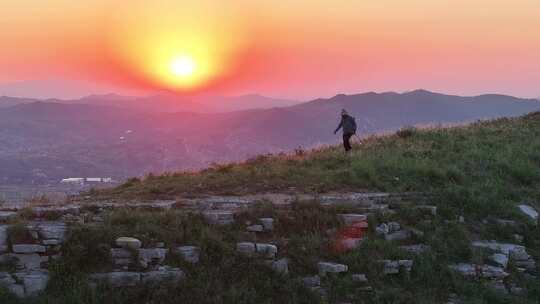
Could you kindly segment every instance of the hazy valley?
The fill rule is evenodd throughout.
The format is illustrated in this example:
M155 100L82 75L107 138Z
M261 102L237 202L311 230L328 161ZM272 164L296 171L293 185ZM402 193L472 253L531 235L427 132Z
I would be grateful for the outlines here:
M194 102L169 96L137 98L112 95L91 96L77 100L37 100L0 97L0 184L54 184L67 177L108 176L119 180L152 172L173 171L206 167L215 162L240 161L259 154L286 152L300 147L305 148L337 143L340 138L332 133L337 124L339 111L344 107L356 118L361 136L393 130L410 125L449 124L506 116L515 116L540 109L540 101L532 99L522 99L501 95L485 95L474 97L460 97L419 90L406 93L368 93L353 95L343 95L301 103L288 100L278 100L255 95L248 95L236 98L219 98L212 112L208 112L209 97L199 98Z

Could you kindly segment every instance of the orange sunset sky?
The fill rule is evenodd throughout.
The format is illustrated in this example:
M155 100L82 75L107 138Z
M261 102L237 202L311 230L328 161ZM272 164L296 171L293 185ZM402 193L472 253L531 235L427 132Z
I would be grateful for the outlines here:
M27 82L55 79L85 83L65 96L82 95L102 90L133 94L151 94L165 90L183 92L226 94L258 93L272 96L303 99L366 91L400 91L422 88L441 92L470 95L492 92L528 97L540 97L540 0L336 0L332 1L310 0L283 1L273 0L188 1L58 0L2 0L0 6L0 88L16 84L28 96L39 94L30 86L24 91ZM42 97L63 97L61 90Z

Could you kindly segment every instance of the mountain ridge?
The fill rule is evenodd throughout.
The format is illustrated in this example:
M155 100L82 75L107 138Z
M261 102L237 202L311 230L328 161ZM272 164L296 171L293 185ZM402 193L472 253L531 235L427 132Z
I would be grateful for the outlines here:
M120 179L152 172L205 168L216 162L238 161L261 154L291 151L299 147L308 148L337 143L341 139L332 132L337 126L341 109L345 108L356 118L360 136L394 131L405 126L419 125L464 123L476 120L520 115L540 109L540 102L536 100L522 99L501 95L483 95L475 97L459 97L422 91L401 94L388 92L348 95L342 94L326 99L317 99L293 106L214 113L196 113L188 110L175 112L144 111L109 105L53 102L49 101L31 102L0 109L0 139L4 144L0 149L0 162L6 165L0 174L0 183L53 183L63 178L85 174L93 176L110 176Z

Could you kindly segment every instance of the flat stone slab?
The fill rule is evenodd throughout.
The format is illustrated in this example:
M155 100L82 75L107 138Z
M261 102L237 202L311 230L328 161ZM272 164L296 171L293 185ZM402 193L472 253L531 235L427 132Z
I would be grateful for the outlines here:
M286 258L283 258L276 261L272 261L272 265L271 266L274 271L281 274L289 274L288 261Z
M168 249L162 248L147 248L145 249L139 249L138 252L138 261L140 266L144 268L147 268L150 264L154 264L158 265L162 263L165 259L168 252Z
M348 267L347 265L329 262L319 262L318 265L319 274L320 276L324 276L328 273L341 273L346 272L348 271Z
M386 234L385 236L385 240L390 241L399 241L409 239L411 236L411 232L407 230L400 230L398 231Z
M36 295L45 290L46 287L49 280L49 275L47 271L34 271L22 274L18 273L14 274L23 282L25 292L25 296L32 296Z
M236 251L243 254L252 254L256 252L256 250L255 243L249 242L241 242L236 244Z
M120 237L115 240L115 242L116 246L127 249L136 249L134 250L141 248L142 244L142 242L138 239L131 237Z
M350 225L358 223L366 222L367 220L367 215L363 214L339 214L338 216L341 218L345 225Z
M175 249L175 252L181 255L184 260L190 263L194 264L199 262L200 256L200 248L195 246L180 246Z
M403 268L406 272L410 272L412 270L413 262L412 260L383 260L379 261L383 264L383 272L385 275L392 274L398 274L400 270L400 268Z
M15 253L19 253L23 254L30 253L42 253L46 252L46 247L42 245L36 244L16 244L12 245L12 251Z
M268 258L275 258L277 254L278 250L277 246L272 244L262 243L255 243L257 255L258 254Z
M508 264L509 259L508 256L501 253L495 253L489 257L490 260L498 266L503 267L501 268L506 268Z
M56 239L63 242L65 238L67 230L67 226L64 222L58 221L36 221L28 223L27 228L31 231L36 231L41 239Z
M263 232L264 230L264 226L262 225L253 225L246 227L246 230L249 232Z
M473 247L481 248L485 248L498 252L502 253L508 256L509 255L511 251L520 250L525 250L525 247L521 245L514 244L508 243L501 243L494 241L474 241L472 244Z
M431 250L431 247L427 245L421 244L416 244L414 245L407 245L399 246L399 250L400 249L409 253L416 254L420 254L427 251Z
M32 270L38 270L41 268L42 258L38 253L31 253L29 254L8 254L7 253L6 258L13 258L17 269Z
M202 214L208 223L216 225L228 225L234 223L234 214L232 211L222 210L210 210L208 211L204 211Z
M273 218L260 218L259 220L261 223L263 227L264 231L271 231L273 230L274 220Z
M531 219L536 222L538 221L539 215L537 211L531 206L523 204L519 205L518 206L519 210Z

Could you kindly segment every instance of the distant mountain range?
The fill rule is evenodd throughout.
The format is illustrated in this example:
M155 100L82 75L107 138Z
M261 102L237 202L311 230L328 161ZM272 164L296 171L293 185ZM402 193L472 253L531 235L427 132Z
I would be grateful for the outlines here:
M139 97L133 97L114 94L104 94L102 95L91 95L78 99L67 100L55 99L47 99L43 100L28 98L0 97L0 108L21 104L37 102L43 102L67 104L79 104L112 106L126 109L160 113L188 112L209 113L227 112L254 109L266 109L274 107L281 107L290 106L301 102L293 100L271 98L254 94L228 97L213 95L189 95L163 94L151 96Z
M258 154L288 151L301 146L306 148L339 142L339 137L333 134L343 107L356 117L361 135L394 130L404 126L444 123L458 123L505 116L515 116L540 109L540 101L501 95L484 95L473 97L459 97L418 90L406 93L368 93L352 95L338 95L328 99L319 99L290 106L293 101L272 99L256 95L228 98L199 97L196 102L165 96L141 98L112 95L98 95L70 101L55 100L37 101L32 99L0 98L0 184L55 183L66 177L91 176L110 176L118 179L147 173L206 167L213 162L242 160Z

